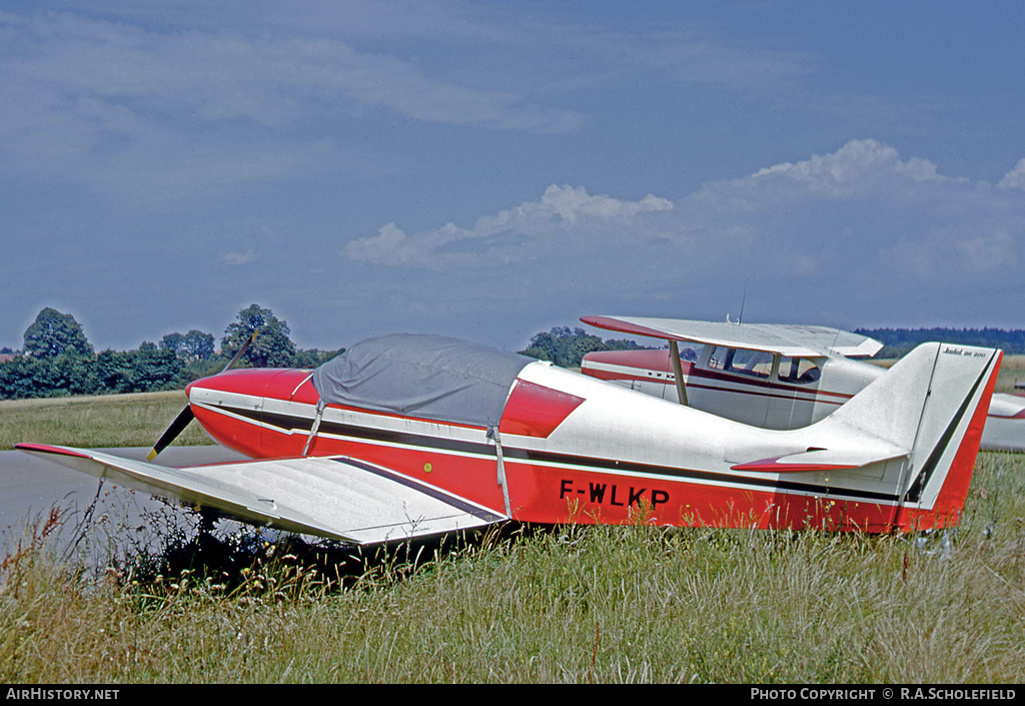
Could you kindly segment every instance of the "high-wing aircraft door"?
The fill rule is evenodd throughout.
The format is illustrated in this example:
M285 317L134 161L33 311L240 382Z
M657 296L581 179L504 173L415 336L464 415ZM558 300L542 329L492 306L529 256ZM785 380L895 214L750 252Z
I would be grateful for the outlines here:
M769 383L774 363L774 356L767 352L719 346L709 346L706 355L701 360L695 382L688 385L688 396L693 407L753 425L761 426L765 424L769 408L770 390Z
M817 389L819 385L821 370L818 359L782 356L771 382L772 394L769 400L768 411L765 427L777 429L787 429L806 426L812 423Z

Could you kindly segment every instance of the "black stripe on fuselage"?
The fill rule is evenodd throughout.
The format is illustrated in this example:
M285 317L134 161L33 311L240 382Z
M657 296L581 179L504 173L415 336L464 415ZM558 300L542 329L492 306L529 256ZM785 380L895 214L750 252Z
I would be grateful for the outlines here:
M678 479L747 486L763 491L786 491L827 496L834 498L877 503L899 501L899 494L823 487L815 484L767 478L756 478L592 457L515 448L503 444L504 459L584 467L595 471L632 472ZM322 421L318 433L378 442L490 457L496 457L495 447L487 444L326 421ZM310 432L313 419L299 416L270 413L259 410L222 407L232 413L278 429L281 433Z

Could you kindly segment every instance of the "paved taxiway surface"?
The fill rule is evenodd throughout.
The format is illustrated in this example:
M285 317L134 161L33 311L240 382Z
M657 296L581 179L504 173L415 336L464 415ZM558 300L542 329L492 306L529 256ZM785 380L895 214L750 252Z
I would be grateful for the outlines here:
M1 451L0 456L0 527L5 539L16 541L22 537L27 524L35 518L47 515L54 505L79 515L95 500L100 486L99 479L19 451ZM157 507L161 504L146 493L132 493L118 489L110 481L104 481L101 496L93 515L109 512L126 513L134 522L145 509ZM245 459L240 454L218 446L168 447L155 461L170 466L184 466L235 461ZM144 459L149 449L141 448L105 449L109 453L135 459Z

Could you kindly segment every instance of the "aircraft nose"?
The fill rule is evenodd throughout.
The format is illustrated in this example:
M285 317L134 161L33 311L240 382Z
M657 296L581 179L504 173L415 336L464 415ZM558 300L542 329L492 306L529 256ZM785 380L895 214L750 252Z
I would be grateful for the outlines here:
M219 443L248 456L257 457L262 455L263 434L260 425L268 384L279 371L264 369L235 369L192 382L186 388L190 406L196 419L208 434Z

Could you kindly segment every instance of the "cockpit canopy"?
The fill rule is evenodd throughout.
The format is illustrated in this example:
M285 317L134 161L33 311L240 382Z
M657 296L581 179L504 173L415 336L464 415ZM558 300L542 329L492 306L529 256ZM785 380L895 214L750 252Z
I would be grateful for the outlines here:
M396 334L369 339L355 345L313 371L312 383L324 402L476 426L498 426L511 387L522 368L535 360L527 357L452 338L434 335Z

